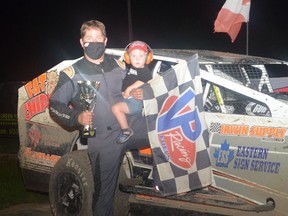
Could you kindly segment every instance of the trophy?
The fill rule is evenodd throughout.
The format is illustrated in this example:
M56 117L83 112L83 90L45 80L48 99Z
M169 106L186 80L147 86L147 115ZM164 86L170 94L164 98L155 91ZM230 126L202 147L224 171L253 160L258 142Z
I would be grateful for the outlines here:
M89 111L93 112L94 109L96 104L96 93L100 87L100 82L96 81L78 81L77 83L81 91L80 98L84 103L85 109L85 111ZM82 133L82 137L86 138L93 137L94 137L96 133L96 129L92 127L94 126L92 125L85 125L83 128Z

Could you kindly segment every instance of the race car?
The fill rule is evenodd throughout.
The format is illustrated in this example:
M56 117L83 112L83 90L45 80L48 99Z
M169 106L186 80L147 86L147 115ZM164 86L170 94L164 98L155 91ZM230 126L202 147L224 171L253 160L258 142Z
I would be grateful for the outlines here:
M254 215L256 211L260 215L287 215L288 209L287 169L286 164L288 152L287 144L288 104L287 90L288 86L288 62L280 60L244 55L203 50L186 50L154 49L153 54L153 61L149 65L155 79L195 56L199 65L199 72L202 90L203 109L209 137L209 150L213 181L211 185L181 194L176 194L169 196L164 196L154 191L149 182L153 181L152 174L153 155L150 148L126 152L119 178L119 190L116 191L114 211L116 215L139 215L139 211L151 214L157 208L163 208L167 211L186 212L200 212L227 215ZM79 135L79 131L70 131L62 128L55 122L51 118L48 110L49 98L57 83L60 71L79 59L64 61L48 70L19 88L18 103L18 120L20 147L18 155L20 166L25 184L28 189L44 192L48 192L51 205L51 210L54 215L91 215L93 180L89 159L86 151L87 147ZM123 51L119 49L106 49L106 54L122 59Z

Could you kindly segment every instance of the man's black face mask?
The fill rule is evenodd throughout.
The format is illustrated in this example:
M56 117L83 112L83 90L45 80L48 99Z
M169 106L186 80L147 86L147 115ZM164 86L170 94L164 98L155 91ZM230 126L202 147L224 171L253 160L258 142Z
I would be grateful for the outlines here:
M89 57L94 60L98 59L104 54L105 50L105 46L104 42L85 42L84 45L84 53Z

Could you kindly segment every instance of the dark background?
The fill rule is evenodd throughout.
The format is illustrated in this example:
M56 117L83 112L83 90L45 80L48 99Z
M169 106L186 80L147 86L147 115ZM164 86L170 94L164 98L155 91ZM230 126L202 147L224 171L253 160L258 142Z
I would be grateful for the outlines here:
M106 26L108 38L108 48L123 48L129 43L128 16L127 4L128 0L111 1L107 0L88 0L84 1L52 0L17 0L2 2L0 11L1 21L1 62L2 66L1 73L1 82L28 81L49 69L64 60L77 58L83 55L79 42L80 34L80 27L83 21L94 19L102 21ZM231 43L230 37L225 33L214 33L214 22L219 11L226 0L179 0L175 1L151 0L131 0L133 39L146 41L152 48L203 49L246 54L246 24L244 24L235 42ZM266 57L288 60L287 46L288 38L287 12L285 1L281 0L274 1L268 0L251 0L249 31L249 54Z

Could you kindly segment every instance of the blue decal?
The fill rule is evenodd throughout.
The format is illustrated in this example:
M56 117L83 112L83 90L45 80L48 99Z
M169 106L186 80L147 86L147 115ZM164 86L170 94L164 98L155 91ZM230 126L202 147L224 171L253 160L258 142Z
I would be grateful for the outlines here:
M229 163L230 163L234 156L234 150L229 150L230 145L228 144L226 140L225 140L223 144L221 144L221 148L219 149L215 149L215 151L213 155L216 160L216 166L223 167L228 167Z
M202 127L199 116L198 111L195 106L194 110L189 109L184 113L179 114L181 110L186 109L184 108L189 107L189 103L195 96L194 91L193 93L192 89L188 89L184 94L179 97L177 101L173 104L171 104L169 110L163 114L158 117L158 132L166 131L172 129L173 129L179 126L182 128L183 132L186 136L189 139L194 141L198 138L202 131ZM192 131L191 129L191 125L195 126Z

